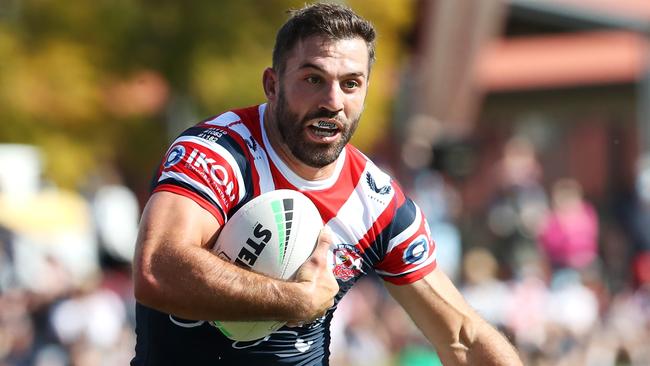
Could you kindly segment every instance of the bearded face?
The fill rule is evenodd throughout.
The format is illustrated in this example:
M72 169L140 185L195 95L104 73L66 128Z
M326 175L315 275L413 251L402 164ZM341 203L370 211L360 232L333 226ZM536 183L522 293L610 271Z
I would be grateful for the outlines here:
M284 143L288 146L292 154L306 165L316 168L322 168L334 162L350 140L359 123L360 113L349 118L342 117L338 112L329 111L322 108L313 110L301 117L295 112L291 110L283 88L281 86L274 118L278 125L279 131ZM309 133L319 136L338 136L333 142L325 143L318 143L307 137Z
M284 66L280 70L266 69L264 79L265 90L269 98L269 115L273 128L278 130L274 135L290 154L306 166L318 169L327 167L336 161L357 128L364 106L368 83L368 46L362 38L332 39L320 36L311 36L299 41L287 56Z

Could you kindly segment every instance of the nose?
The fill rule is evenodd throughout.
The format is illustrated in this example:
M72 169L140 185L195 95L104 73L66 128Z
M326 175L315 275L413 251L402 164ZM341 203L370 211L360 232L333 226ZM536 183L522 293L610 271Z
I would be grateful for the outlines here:
M331 82L326 89L324 87L324 93L319 107L333 112L338 112L343 110L344 106L344 101L345 95L340 85L336 82Z

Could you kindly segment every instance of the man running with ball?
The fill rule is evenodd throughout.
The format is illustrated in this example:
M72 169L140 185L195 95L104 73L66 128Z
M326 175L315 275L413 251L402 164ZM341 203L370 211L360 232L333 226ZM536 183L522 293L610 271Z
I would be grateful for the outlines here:
M137 346L132 365L328 365L330 336L329 327L336 304L359 278L374 271L435 348L445 365L521 365L516 352L504 337L477 315L466 303L449 279L436 266L434 241L419 207L403 193L399 184L348 143L360 121L374 57L375 32L371 24L346 7L332 4L314 4L295 11L277 34L272 66L263 71L263 87L267 100L264 104L230 111L192 126L173 142L158 171L155 186L142 217L134 265L135 294L137 301ZM316 249L292 281L277 280L240 268L214 255L210 250L222 227L239 208L258 195L277 189L299 190L314 202L327 228L321 233ZM290 324L262 339L246 343L230 340L208 324L211 320L230 321L278 320Z

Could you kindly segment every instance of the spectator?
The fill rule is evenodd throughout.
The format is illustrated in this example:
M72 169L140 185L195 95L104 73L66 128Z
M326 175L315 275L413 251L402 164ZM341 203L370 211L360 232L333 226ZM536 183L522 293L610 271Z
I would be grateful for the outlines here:
M584 200L580 184L572 179L561 179L554 183L552 190L553 209L543 220L539 234L539 241L542 250L546 255L553 268L561 268L566 267L580 269L587 267L596 259L598 247L598 219L594 207Z
M462 288L462 292L466 299L486 320L495 325L502 328L505 324L506 313L508 308L507 304L511 296L508 286L497 278L498 265L495 258L488 250L480 248L476 248L469 251L465 256L463 263L463 271L466 284Z
M492 249L501 265L505 265L500 272L511 273L519 266L526 255L532 250L536 250L534 234L541 218L547 210L547 196L540 182L542 175L542 168L538 161L535 147L529 139L523 136L515 136L505 144L502 157L498 164L498 189L490 204L487 217L488 226L495 239Z
M412 197L419 204L422 211L427 218L431 232L435 239L438 254L436 259L441 269L453 280L458 278L462 252L460 232L453 221L461 209L461 201L459 193L446 183L442 174L432 170L421 170L415 177Z

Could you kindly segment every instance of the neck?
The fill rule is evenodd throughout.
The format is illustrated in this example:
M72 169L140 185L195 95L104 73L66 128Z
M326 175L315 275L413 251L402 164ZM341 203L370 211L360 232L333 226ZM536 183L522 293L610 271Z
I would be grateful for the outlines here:
M282 161L296 174L305 180L314 181L326 179L333 175L336 165L336 161L324 167L320 168L313 167L306 164L293 155L289 148L283 139L278 128L278 124L270 110L271 106L267 104L264 114L264 122L263 126L270 142L273 148Z

